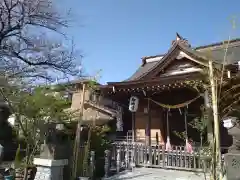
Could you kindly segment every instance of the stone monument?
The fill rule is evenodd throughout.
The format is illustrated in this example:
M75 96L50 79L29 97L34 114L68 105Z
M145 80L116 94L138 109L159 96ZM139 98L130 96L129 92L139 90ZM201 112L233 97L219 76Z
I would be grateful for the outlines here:
M230 117L224 120L224 127L228 129L229 136L230 135L231 135L233 139L233 143L228 152L225 156L226 174L227 179L230 180L239 180L240 178L240 137L240 123L238 119L234 117Z
M46 138L43 145L41 146L41 150L40 157L34 159L34 164L37 165L37 171L36 175L35 180L63 180L63 171L64 167L68 164L68 157L67 149L69 149L65 142L66 142L64 138L64 133L62 130L52 126L46 125L45 127L47 130L45 134Z

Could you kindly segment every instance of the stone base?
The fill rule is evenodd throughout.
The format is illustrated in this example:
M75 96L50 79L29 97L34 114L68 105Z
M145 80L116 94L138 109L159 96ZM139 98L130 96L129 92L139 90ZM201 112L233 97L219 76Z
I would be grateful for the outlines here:
M239 180L240 178L240 154L231 153L228 153L226 154L225 155L226 172L226 175L228 180Z
M37 172L35 178L35 180L62 180L63 178L63 170L64 166L68 164L68 160L67 159L61 160L51 160L47 159L35 158L34 161L34 163L37 167Z

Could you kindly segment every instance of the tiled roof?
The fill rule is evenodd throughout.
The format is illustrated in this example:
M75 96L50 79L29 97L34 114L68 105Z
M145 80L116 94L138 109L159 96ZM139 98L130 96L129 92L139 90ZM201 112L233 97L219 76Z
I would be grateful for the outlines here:
M204 56L206 57L211 55L212 59L219 63L223 63L226 47L227 42L225 41L226 42L221 42L203 46L195 47L197 48L186 48L192 53L193 53L198 56ZM229 42L229 44L225 63L223 64L233 64L237 63L240 59L240 39L234 39ZM143 58L143 63L131 77L124 81L131 81L136 80L144 74L145 74L152 69L155 65L161 61L162 60L147 62L147 58L148 59L159 57L161 57L164 55L158 55L154 56L148 56Z
M90 81L94 81L89 77L90 78L85 77L87 78L82 78L69 81L60 83L62 85L72 85L76 84L89 83ZM97 81L96 84L96 85L100 85Z
M225 60L224 64L233 64L237 63L240 59L240 41L237 42L239 43L229 44L229 48L228 46L226 56L226 62ZM217 48L212 47L201 49L197 49L195 50L201 53L206 54L210 52L210 54L213 58L215 60L221 63L223 63L226 50L226 46L220 45L222 46L216 47Z
M140 66L137 70L131 77L124 81L129 81L137 79L137 78L146 73L155 66L158 62L159 61L155 61L153 62L145 63L144 65Z
M225 40L225 41L214 43L213 43L206 45L200 46L193 48L196 50L198 50L215 47L216 48L222 46L223 44L227 44L228 43L228 40ZM235 38L237 39L231 39L229 42L231 44L238 43L239 45L240 39L240 38Z

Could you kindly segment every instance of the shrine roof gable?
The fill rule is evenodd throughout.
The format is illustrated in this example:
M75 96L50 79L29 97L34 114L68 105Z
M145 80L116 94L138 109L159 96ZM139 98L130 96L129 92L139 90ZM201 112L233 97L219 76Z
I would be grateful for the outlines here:
M212 59L215 64L221 65L225 60L224 64L226 65L235 64L239 61L238 57L240 57L240 39L235 39L228 42L228 51L225 59L224 61L224 56L226 48L226 42L219 43L215 43L210 45L197 47L198 48L191 48L190 46L186 46L184 43L180 42L176 42L170 49L166 54L153 56L144 57L143 59L143 63L142 64L132 76L126 80L124 81L134 81L149 77L151 73L153 76L153 71L158 72L155 71L160 71L164 68L166 68L166 65L170 65L169 61L173 60L176 57L183 54L189 58L187 59L194 61L200 65L204 65L206 66L209 59Z

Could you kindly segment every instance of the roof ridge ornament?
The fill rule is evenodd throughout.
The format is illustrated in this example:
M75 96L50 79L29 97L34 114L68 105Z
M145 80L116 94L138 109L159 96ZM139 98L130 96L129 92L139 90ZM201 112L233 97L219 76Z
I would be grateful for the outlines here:
M174 45L176 43L180 43L185 46L187 47L191 47L191 46L188 41L187 39L183 38L180 34L176 32L176 39L172 41L172 45Z

